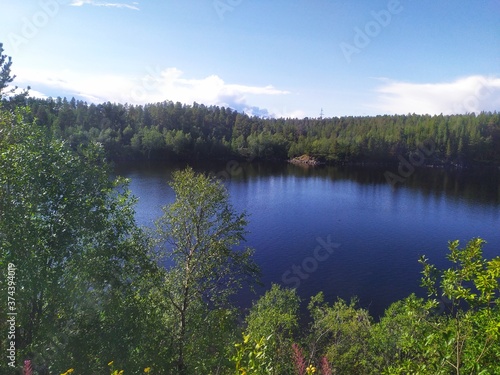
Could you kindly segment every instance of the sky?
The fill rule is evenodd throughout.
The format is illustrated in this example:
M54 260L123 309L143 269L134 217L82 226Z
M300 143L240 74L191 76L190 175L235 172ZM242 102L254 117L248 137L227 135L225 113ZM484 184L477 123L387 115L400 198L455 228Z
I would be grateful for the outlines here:
M31 86L31 96L76 98L91 103L108 102L142 104L167 101L225 106L252 115L267 117L371 116L389 114L450 114L500 110L500 0L153 0L0 0L0 38L5 54L12 57L16 86Z

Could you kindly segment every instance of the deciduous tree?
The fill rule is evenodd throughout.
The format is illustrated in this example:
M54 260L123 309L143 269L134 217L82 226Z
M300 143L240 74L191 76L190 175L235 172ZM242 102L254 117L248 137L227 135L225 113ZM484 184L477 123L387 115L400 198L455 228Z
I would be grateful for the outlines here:
M55 372L70 364L85 373L92 373L99 368L98 361L104 346L109 354L128 351L126 341L111 337L111 330L121 330L107 323L123 305L115 305L110 301L122 301L131 290L131 284L152 266L146 257L144 238L135 224L132 198L124 180L110 180L101 146L93 144L74 152L63 141L51 139L37 124L26 120L30 116L23 108L14 112L0 111L0 262L14 264L17 269L16 299L18 306L16 343L19 356L34 356L34 364L52 366L51 371ZM2 303L6 307L4 284L0 283ZM5 267L1 268L0 277L5 280Z
M171 185L177 197L174 203L164 208L164 216L157 221L157 227L161 252L164 256L166 265L164 294L173 308L171 312L172 325L168 328L173 331L173 343L177 356L176 362L177 374L184 375L193 372L197 359L195 353L206 359L225 355L217 349L217 345L212 341L212 349L216 352L209 355L197 352L194 343L213 336L217 331L216 324L220 324L221 320L214 317L223 318L225 313L232 308L228 298L240 288L245 280L254 281L258 270L251 257L252 253L250 249L235 248L244 240L245 228L247 222L245 213L237 213L231 205L227 191L221 182L210 176L195 173L190 167L182 171L174 172Z

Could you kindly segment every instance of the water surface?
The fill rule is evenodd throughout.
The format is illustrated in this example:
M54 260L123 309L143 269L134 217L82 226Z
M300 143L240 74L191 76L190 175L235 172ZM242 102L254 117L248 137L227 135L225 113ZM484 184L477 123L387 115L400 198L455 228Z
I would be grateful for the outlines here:
M195 170L214 173L224 178L234 207L249 214L247 245L255 249L255 259L262 269L262 280L265 286L261 293L273 283L297 287L299 295L305 300L321 290L329 302L339 297L346 299L357 296L362 307L368 308L374 316L380 316L389 304L414 292L422 296L426 294L419 286L421 267L417 261L424 254L438 267L449 267L446 257L448 240L458 239L464 242L474 237L481 237L488 242L484 248L484 255L489 258L500 255L500 173L494 169L478 171L431 169L417 170L396 188L387 183L383 168L341 167L326 167L308 168L285 164L243 164L210 163L193 166ZM161 207L174 201L174 195L167 183L171 178L172 171L184 167L178 164L132 164L117 166L117 173L131 179L130 189L139 199L136 216L138 224L150 226L162 213ZM253 296L243 292L238 302L244 307L250 307Z

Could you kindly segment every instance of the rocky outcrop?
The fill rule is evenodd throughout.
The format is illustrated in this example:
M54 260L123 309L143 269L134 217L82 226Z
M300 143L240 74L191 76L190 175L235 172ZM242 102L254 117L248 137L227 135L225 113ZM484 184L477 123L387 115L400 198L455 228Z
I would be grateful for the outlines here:
M316 166L318 165L325 164L314 158L308 155L303 155L289 160L290 163L300 165Z

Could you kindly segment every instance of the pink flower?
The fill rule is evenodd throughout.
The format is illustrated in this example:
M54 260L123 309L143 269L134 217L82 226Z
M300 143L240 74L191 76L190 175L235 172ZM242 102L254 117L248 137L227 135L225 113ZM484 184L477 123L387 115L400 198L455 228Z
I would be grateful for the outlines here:
M299 346L295 343L292 344L293 356L294 366L296 371L298 375L305 375L306 373L306 362L303 354L302 351Z
M33 374L31 360L25 360L24 363L23 371L23 375L31 375Z
M327 357L322 357L321 360L321 375L332 375L332 371L328 361L326 358Z

